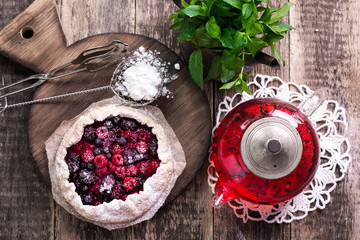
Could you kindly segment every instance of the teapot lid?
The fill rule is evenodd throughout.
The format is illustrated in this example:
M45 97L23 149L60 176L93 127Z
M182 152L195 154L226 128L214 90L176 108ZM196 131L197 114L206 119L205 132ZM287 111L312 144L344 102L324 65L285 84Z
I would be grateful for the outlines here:
M261 178L270 179L276 179L284 177L291 173L298 165L302 157L303 147L301 136L294 126L287 120L277 117L266 117L255 121L245 131L241 140L241 156L247 168L253 173Z

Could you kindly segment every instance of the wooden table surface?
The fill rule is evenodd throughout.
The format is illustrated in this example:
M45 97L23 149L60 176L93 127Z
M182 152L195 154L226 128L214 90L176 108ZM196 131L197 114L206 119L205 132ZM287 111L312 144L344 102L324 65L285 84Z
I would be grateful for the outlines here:
M172 202L159 210L151 220L121 230L109 231L77 219L68 213L53 201L51 193L40 180L32 164L27 133L29 106L10 109L0 115L0 239L240 239L360 239L360 165L356 162L360 156L359 146L360 140L359 108L360 98L360 47L359 43L360 25L360 6L356 0L331 1L293 0L294 4L286 20L296 28L278 44L281 54L286 61L286 66L277 71L264 66L256 67L251 73L252 78L256 73L280 76L283 80L309 85L312 89L325 88L330 92L329 98L336 100L346 108L349 125L348 137L352 147L350 151L353 160L345 177L331 194L331 201L325 209L312 212L304 219L287 224L272 224L249 221L245 223L236 217L229 206L225 206L219 210L215 210L208 204L212 195L207 183L207 163L206 158L200 171L187 188ZM66 38L69 44L91 35L108 32L124 32L141 34L157 39L179 54L179 47L176 43L177 32L168 30L169 24L163 23L171 13L178 8L171 0L93 0L57 0L58 10ZM0 0L0 29L7 25L11 20L25 9L34 0ZM8 84L34 73L0 55L0 75L4 76ZM219 91L219 83L211 82L204 87L212 109L212 118L217 112L217 105L227 95L231 96L234 92L230 91ZM12 101L23 101L31 99L34 92L30 91L12 98ZM287 1L270 0L270 5L275 7Z

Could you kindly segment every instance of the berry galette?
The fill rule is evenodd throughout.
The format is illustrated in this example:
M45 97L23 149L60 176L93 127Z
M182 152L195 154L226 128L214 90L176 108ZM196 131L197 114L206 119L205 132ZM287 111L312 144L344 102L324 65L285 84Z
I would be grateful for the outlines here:
M65 133L56 154L55 167L57 184L63 197L78 215L87 220L100 224L125 224L133 221L145 215L149 215L149 209L154 214L154 208L158 209L163 203L168 193L169 183L173 186L174 170L174 158L163 128L155 121L138 110L133 108L115 105L109 105L90 110L81 115Z

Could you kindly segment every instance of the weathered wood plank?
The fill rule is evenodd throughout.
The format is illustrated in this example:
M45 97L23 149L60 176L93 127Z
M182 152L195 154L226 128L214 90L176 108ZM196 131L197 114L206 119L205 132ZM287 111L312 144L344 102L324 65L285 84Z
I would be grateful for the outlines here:
M346 108L349 125L348 137L352 146L350 151L353 161L345 177L331 194L331 201L324 210L312 212L305 219L292 224L291 237L295 239L358 239L360 234L359 205L359 165L357 161L359 154L358 148L360 140L357 135L360 129L358 120L360 116L358 105L360 98L359 94L360 86L358 79L360 75L358 59L360 55L360 50L358 42L359 34L359 7L357 1L294 1L296 6L292 9L290 22L298 29L291 34L291 80L300 83L304 83L314 89L325 88L329 93L329 98L337 101Z
M43 185L37 175L31 162L31 156L28 150L28 140L26 135L27 129L27 122L29 111L29 107L20 107L22 108L9 109L0 114L0 136L1 140L0 147L0 234L1 239L52 239L53 217L52 212L54 207L51 194ZM13 1L0 0L0 30L33 1L31 0L18 0L15 5ZM32 72L0 55L0 75L4 76L7 84L32 74ZM9 102L13 102L30 100L33 94L33 90L9 99Z

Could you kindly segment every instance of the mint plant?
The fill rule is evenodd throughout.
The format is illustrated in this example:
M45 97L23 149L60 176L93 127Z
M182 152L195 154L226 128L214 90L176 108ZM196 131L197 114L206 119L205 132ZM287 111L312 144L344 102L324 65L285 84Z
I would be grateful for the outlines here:
M170 29L179 29L180 33L177 40L179 44L182 41L188 41L193 43L196 48L189 57L189 67L190 73L195 82L203 89L204 75L202 49L207 49L217 54L212 61L210 69L205 80L220 79L223 84L220 89L229 89L234 87L240 93L243 91L249 92L246 82L249 78L248 74L244 72L244 65L252 60L257 53L264 47L270 46L275 57L281 60L285 66L285 64L274 44L276 42L282 39L286 33L294 28L286 23L280 21L288 12L293 4L288 2L284 4L281 8L270 8L267 0L191 0L189 3L184 0L181 1L183 8L178 10L171 15L167 22L174 20Z

